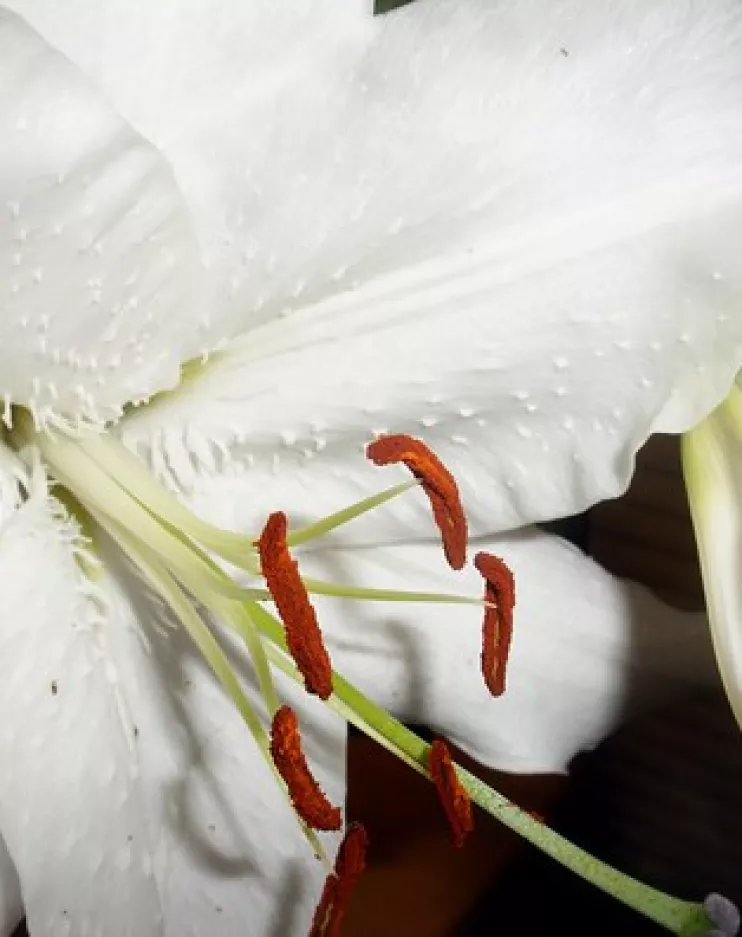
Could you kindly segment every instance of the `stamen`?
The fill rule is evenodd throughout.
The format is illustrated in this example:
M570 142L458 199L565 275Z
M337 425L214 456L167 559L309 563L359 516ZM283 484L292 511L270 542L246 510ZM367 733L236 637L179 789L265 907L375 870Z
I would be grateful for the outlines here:
M367 447L367 456L377 465L404 463L420 483L430 501L434 519L440 531L447 560L453 569L462 569L466 561L467 523L454 477L425 443L404 434L381 436Z
M284 705L275 712L272 724L270 749L276 768L287 785L292 802L298 814L307 825L318 830L339 830L342 824L341 810L331 804L310 772L302 750L297 717L290 707Z
M457 776L448 746L443 740L434 740L430 747L428 758L431 776L446 814L451 830L454 847L462 847L467 835L473 830L473 816L470 798Z
M487 604L484 615L481 662L483 677L488 688L493 696L503 695L505 688L507 662L511 643L513 626L513 611L515 603L515 581L512 573L502 559L480 551L474 558L474 566L485 579L485 600Z
M330 659L324 644L316 615L298 571L298 565L291 556L287 544L287 519L283 511L271 514L257 543L260 559L262 574L271 593L285 630L287 646L304 678L307 691L315 694L325 701L332 693L332 669Z
M352 823L348 827L344 838L337 855L334 871L328 876L312 922L309 937L339 937L341 923L346 911L352 889L365 868L368 837L364 827L358 823Z

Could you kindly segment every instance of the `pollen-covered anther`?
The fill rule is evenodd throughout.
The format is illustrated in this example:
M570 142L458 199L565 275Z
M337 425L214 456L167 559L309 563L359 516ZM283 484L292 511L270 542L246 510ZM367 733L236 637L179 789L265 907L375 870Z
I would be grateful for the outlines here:
M467 836L473 829L473 816L471 802L468 794L458 778L448 746L443 740L435 740L431 745L428 758L431 777L444 809L451 831L454 846L461 847Z
M334 870L326 880L323 891L314 916L309 937L339 937L342 920L345 914L353 887L365 868L368 837L364 827L358 823L352 823L348 827L337 855Z
M367 456L378 466L400 463L405 464L419 482L429 499L435 522L441 533L445 555L450 566L455 569L462 569L466 562L467 524L455 478L426 444L419 440L404 434L382 436L366 448Z
M288 787L289 794L297 813L306 824L317 830L339 830L342 823L341 810L331 804L310 771L303 753L297 718L291 707L282 706L275 713L272 724L270 750L276 768Z
M262 573L284 626L288 649L304 679L307 691L315 694L324 700L332 694L332 668L315 612L299 574L298 565L291 556L287 544L287 520L284 512L276 512L270 515L257 544Z
M506 684L506 672L513 631L513 614L515 603L515 584L513 574L502 559L490 554L481 552L475 556L474 565L485 580L485 590L484 599L486 603L483 624L481 663L483 676L486 684L493 696L499 696L504 693Z

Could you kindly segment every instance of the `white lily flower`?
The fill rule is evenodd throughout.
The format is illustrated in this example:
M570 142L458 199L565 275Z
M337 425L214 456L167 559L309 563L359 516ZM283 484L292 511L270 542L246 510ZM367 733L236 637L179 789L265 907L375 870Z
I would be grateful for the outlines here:
M736 0L617 5L607 0L526 0L513 4L428 0L375 20L361 0L148 3L138 0L17 0L0 16L1 366L7 435L0 466L0 662L1 831L11 858L0 856L0 911L7 931L25 906L32 935L304 934L324 877L245 723L174 619L121 562L114 544L96 540L105 564L96 574L45 473L63 484L168 593L164 563L197 597L214 595L221 580L177 535L199 526L187 509L224 530L255 533L271 510L285 509L295 527L377 490L379 471L363 462L362 446L384 429L424 436L459 475L474 532L517 571L519 601L508 693L494 701L476 678L480 625L467 605L352 605L324 597L316 605L336 666L399 716L430 725L488 764L519 770L561 770L576 751L600 741L629 707L663 698L684 681L715 679L701 618L669 611L640 588L620 584L568 545L537 532L493 533L576 511L624 489L638 448L652 431L681 431L696 424L721 400L742 360L738 247L742 223L742 14ZM334 532L331 544L305 552L301 569L356 586L478 592L478 577L445 575L423 499L412 492ZM333 804L344 799L344 723L278 675L277 692L300 713L308 758ZM228 634L216 631L257 709L264 707L252 663ZM117 441L142 455L182 502L157 489L145 511L154 481ZM237 541L202 522L195 535L209 549ZM193 611L172 588L166 597L185 624ZM181 366L219 347L204 368Z

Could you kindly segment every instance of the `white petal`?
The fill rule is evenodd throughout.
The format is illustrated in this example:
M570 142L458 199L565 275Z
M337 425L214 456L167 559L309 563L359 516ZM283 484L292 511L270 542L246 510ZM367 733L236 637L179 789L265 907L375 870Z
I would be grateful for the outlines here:
M215 6L210 0L192 0L186 9L178 0L160 0L155 6L146 0L68 0L63 13L53 0L11 0L11 4L103 88L120 112L168 158L193 214L204 255L214 282L212 339L222 339L267 314L315 270L327 277L344 261L340 231L330 231L347 210L326 189L330 166L342 157L333 138L354 95L358 65L378 27L371 15L372 0L293 0L289 3L231 0ZM318 217L317 208L325 203L328 209Z
M717 410L685 437L682 442L683 464L691 510L699 551L711 632L722 678L734 714L742 728L742 581L740 577L742 556L742 390L735 384L730 394Z
M340 504L376 485L354 454L377 430L409 431L430 441L461 479L476 529L485 532L576 511L622 490L632 470L634 452L653 430L684 430L704 416L725 393L742 359L742 272L736 255L742 232L742 12L736 0L617 5L609 0L491 4L424 0L385 18L351 75L337 74L318 125L310 105L301 121L289 105L261 135L224 142L224 152L250 171L253 189L230 188L229 210L244 220L229 236L245 246L255 236L262 250L244 269L257 291L270 283L272 311L292 313L254 330L205 377L128 425L128 439L148 445L152 436L168 462L186 475L222 448L251 469L259 497L272 504L296 485L311 498L335 474Z
M229 937L247 928L254 937L305 934L327 871L313 856L294 816L237 713L171 617L130 574L102 580L109 611L95 621L89 599L79 593L80 579L68 547L42 501L34 498L6 526L0 539L0 568L4 569L0 646L7 668L0 689L4 718L0 733L0 758L13 768L0 779L0 825L19 871L31 934L167 935L171 937ZM342 806L345 789L345 724L295 686L279 682L283 697L299 711L304 747L315 774L332 801ZM243 656L235 649L234 662L251 687L255 680ZM0 866L0 881L12 899L13 879ZM330 855L337 841L335 835L323 837Z
M198 258L187 211L163 158L130 128L72 64L13 14L0 10L0 268L2 272L0 338L0 400L29 405L43 422L52 413L98 420L118 415L123 404L177 383L180 361L203 346L197 299Z
M481 610L464 606L357 603L326 599L317 601L318 614L336 667L377 701L406 720L430 725L489 766L520 773L561 771L580 750L594 746L633 713L692 691L693 685L718 683L705 617L671 610L640 586L615 579L568 543L533 530L478 545L504 558L515 573L517 605L506 693L495 700L486 689L480 674ZM307 553L301 569L355 584L393 588L451 590L480 595L482 581L472 569L456 577L444 571L438 545L417 545Z
M168 937L230 937L242 933L255 937L301 937L306 936L327 870L315 859L285 799L233 705L212 678L182 630L172 627L172 618L127 577L117 589L115 637L133 721L137 728L136 742L150 833L155 846L154 873L160 889ZM304 748L313 772L333 804L344 806L346 724L299 688L279 677L276 682L282 699L294 707L299 716ZM233 644L238 671L244 674L253 703L260 705L252 670ZM336 835L321 834L321 840L331 856L337 844ZM142 635L149 650L142 652Z
M153 937L162 933L160 910L137 775L137 761L116 692L116 670L106 648L106 630L95 600L85 594L64 527L54 520L43 495L35 495L5 524L0 535L0 568L4 572L0 601L0 657L4 670L0 686L0 706L4 715L0 729L0 759L6 768L0 777L0 828L19 874L30 932L39 935L97 935Z

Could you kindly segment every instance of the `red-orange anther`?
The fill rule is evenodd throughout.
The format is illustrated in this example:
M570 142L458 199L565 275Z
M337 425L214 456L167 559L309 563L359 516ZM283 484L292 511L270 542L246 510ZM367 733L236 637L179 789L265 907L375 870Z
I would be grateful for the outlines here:
M429 767L433 781L446 814L451 831L454 846L461 847L467 836L473 829L473 816L470 798L457 776L448 746L443 740L435 740L431 745L429 752Z
M512 573L502 559L480 551L475 557L474 564L476 568L485 579L485 590L484 599L489 604L485 609L484 615L481 662L483 677L488 688L494 697L502 695L505 689L507 662L511 643L513 626L513 612L515 604L515 581Z
M334 870L326 880L323 891L314 916L309 937L339 937L341 924L346 911L352 889L365 868L368 837L364 827L357 823L352 823L348 827L344 838L337 855Z
M298 565L290 555L287 544L287 520L284 512L276 512L270 515L257 543L262 573L284 626L287 646L304 678L306 690L326 700L332 693L332 669L330 659L324 644L316 615L298 571Z
M445 555L450 566L457 570L463 568L466 561L467 523L454 477L425 443L407 435L395 434L381 437L367 447L367 455L375 464L380 466L402 462L420 482L429 499L435 522L441 533Z
M302 750L297 718L291 707L283 706L275 712L272 723L270 751L276 768L287 785L292 802L299 816L310 826L318 830L339 830L342 822L340 809L331 804L310 772Z

